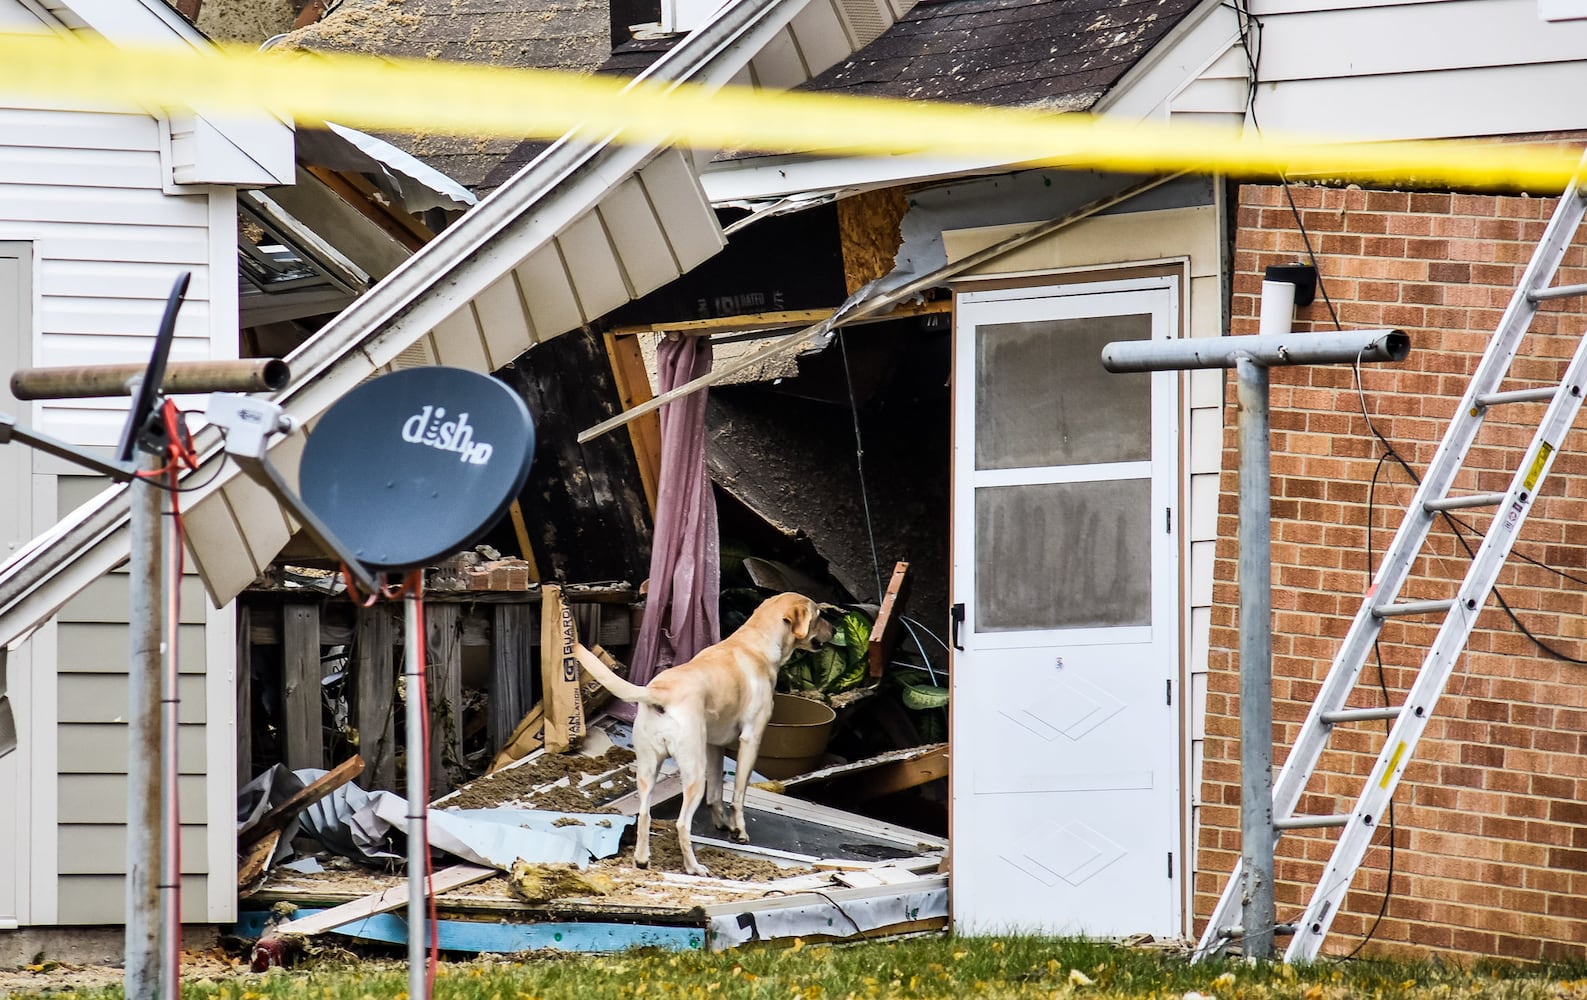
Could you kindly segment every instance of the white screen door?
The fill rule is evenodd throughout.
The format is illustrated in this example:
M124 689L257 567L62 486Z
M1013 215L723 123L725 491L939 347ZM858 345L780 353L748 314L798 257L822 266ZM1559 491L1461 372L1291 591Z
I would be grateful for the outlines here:
M1100 353L1107 342L1178 336L1179 280L1160 278L960 294L955 337L953 601L962 605L952 669L952 912L956 930L969 933L1013 931L1100 936L1181 934L1179 669L1177 373L1114 375L1101 368Z

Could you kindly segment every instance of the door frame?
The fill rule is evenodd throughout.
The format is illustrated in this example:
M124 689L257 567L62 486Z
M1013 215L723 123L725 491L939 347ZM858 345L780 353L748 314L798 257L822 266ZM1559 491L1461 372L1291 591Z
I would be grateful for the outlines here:
M1188 934L1192 927L1195 866L1193 801L1196 779L1190 733L1195 708L1191 669L1191 577L1188 511L1190 387L1182 372L1160 373L1174 383L1174 397L1171 403L1175 472L1171 490L1176 521L1170 542L1175 565L1171 574L1175 658L1174 685L1177 759L1172 772L1176 783L1177 859L1174 883L1180 934ZM958 339L966 296L974 296L973 302L1050 298L1167 288L1173 291L1172 335L1177 338L1192 336L1191 308L1192 270L1189 257L1097 265L974 278L954 283L952 380L960 379ZM958 393L953 394L950 410L952 444L950 538L950 602L974 606L973 583L967 593L958 589L960 520L959 446L975 446L962 440ZM958 717L950 710L950 746L961 738ZM954 829L954 796L950 786L949 805L950 834ZM949 649L950 668L958 652Z

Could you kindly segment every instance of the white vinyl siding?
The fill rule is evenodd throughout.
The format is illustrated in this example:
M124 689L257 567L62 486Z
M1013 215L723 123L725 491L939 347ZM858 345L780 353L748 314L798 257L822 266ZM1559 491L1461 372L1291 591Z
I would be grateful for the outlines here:
M0 246L28 247L28 323L4 348L16 352L16 363L43 366L146 361L172 284L181 270L193 278L178 318L172 359L189 360L236 357L235 201L229 188L167 194L160 122L148 115L21 108L0 108ZM29 693L21 749L9 759L26 763L27 772L18 787L19 844L19 924L117 924L123 919L127 786L127 576L119 571L88 586L10 656L12 689ZM230 613L211 609L196 575L184 584L180 752L185 914L197 922L230 919L234 910L234 832L225 808L235 796L228 724L210 732L209 715L233 700L231 654L232 636L213 642L205 622L230 622ZM42 532L103 489L105 482L62 460L15 447L0 449L5 495L23 496L21 538ZM23 415L30 426L79 446L104 450L119 440L128 401L117 399L35 401ZM218 790L204 776L212 769L227 777ZM225 893L215 891L206 873L214 871ZM17 684L17 673L26 668L30 685Z
M1540 19L1536 0L1442 0L1438 2L1369 2L1338 0L1253 0L1250 11L1262 23L1255 113L1263 130L1382 139L1513 135L1587 128L1587 107L1578 99L1587 76L1587 21L1550 22ZM1229 63L1221 63L1203 78L1228 77Z

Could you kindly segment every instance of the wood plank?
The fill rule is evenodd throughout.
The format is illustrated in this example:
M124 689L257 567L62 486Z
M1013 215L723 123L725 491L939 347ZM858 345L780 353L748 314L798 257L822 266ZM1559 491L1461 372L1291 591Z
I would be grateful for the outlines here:
M371 790L396 790L396 771L395 720L397 713L396 685L395 626L389 606L377 606L357 609L353 644L355 681L355 722L358 733L358 747L367 764L365 786Z
M541 578L520 500L514 498L509 507L510 517L516 539L520 548L520 556L528 563L530 584L537 584L541 582Z
M298 791L283 802L268 811L252 825L239 834L239 845L245 849L265 837L272 831L280 831L299 812L355 779L364 772L364 762L361 756L355 754Z
M285 724L285 763L290 770L324 767L321 706L320 627L320 607L318 603L292 603L282 607L282 675Z
M493 634L491 648L492 669L489 708L489 740L491 745L501 749L511 740L516 727L533 703L532 673L535 663L531 639L539 623L527 604L500 604L493 608Z
M822 796L842 801L865 801L947 776L949 768L949 748L946 742L890 752L863 760L823 769L775 783L771 790L813 792L819 788Z
M266 868L278 845L281 831L277 829L270 832L248 847L241 850L238 865L237 887L240 892L251 885L265 874Z
M431 724L430 795L432 799L450 789L453 783L444 765L449 761L457 766L463 761L462 746L461 606L454 604L431 605L427 601L424 611L426 634L426 680Z
M651 399L653 394L637 336L617 336L607 333L604 338L621 408L625 411ZM650 513L654 517L659 486L661 454L661 434L658 411L653 411L629 422L627 426Z
M878 614L872 628L867 650L869 676L876 679L882 676L896 646L902 624L900 620L908 594L908 578L909 562L897 561L881 603Z
M409 901L406 881L361 898L301 919L278 925L272 933L276 936L320 934L361 918L398 909ZM480 881L498 874L496 869L462 863L436 873L428 880L427 891L430 896Z

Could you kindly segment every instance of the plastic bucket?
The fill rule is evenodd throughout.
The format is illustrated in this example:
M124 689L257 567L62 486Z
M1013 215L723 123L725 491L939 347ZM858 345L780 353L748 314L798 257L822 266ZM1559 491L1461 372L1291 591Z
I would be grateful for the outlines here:
M774 696L774 706L753 769L771 779L782 779L806 773L817 768L829 742L835 718L834 710L822 703L794 695L779 693Z

